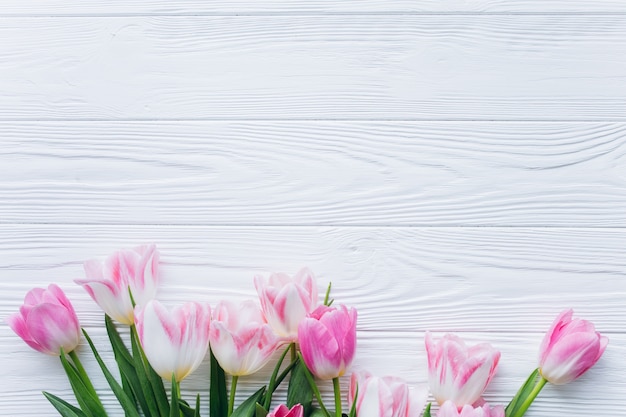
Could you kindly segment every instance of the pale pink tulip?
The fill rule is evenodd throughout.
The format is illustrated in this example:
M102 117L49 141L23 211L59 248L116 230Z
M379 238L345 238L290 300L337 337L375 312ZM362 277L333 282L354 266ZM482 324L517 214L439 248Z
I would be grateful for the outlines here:
M282 403L265 417L303 417L303 409L302 405L298 404L295 405L290 409Z
M209 305L193 302L189 302L180 307L174 309L170 312L156 300L151 300L143 307L137 306L135 313L135 322L141 344L148 360L156 372L165 379L171 380L173 373L177 381L181 381L191 373L199 366L206 354L209 344L209 331L211 314Z
M13 331L31 347L40 352L52 355L60 355L61 348L67 353L73 351L79 343L81 331L78 319L71 303L61 289L56 284L50 284L47 289L39 288L34 288L27 293L19 312L8 317L6 321Z
M356 348L356 326L357 312L353 307L349 310L343 304L337 308L323 306L319 307L299 324L298 340L304 361L311 372L320 379L332 379L343 375L353 360Z
M262 310L268 322L278 336L294 341L297 339L298 325L318 304L318 294L317 285L312 272L308 268L303 268L292 278L283 273L276 273L271 275L268 283L262 276L256 276L254 281L259 297Z
M438 412L437 417L505 417L505 409L501 406L497 406L492 408L487 404L478 407L474 407L470 405L465 405L459 410L455 404L451 401L446 401L441 407Z
M597 362L608 345L608 338L601 335L596 331L594 326L591 322L580 319L572 319L573 310L569 309L562 312L555 320L541 343L539 365L541 375L550 382L554 384L566 384L579 377Z
M232 375L240 376L255 373L267 363L281 342L265 320L259 307L253 301L247 301L239 305L223 300L214 310L210 331L210 346L215 357L224 371Z
M159 254L154 245L145 245L136 248L117 251L106 259L103 265L100 261L95 259L89 260L84 263L86 278L74 281L85 289L91 297L104 311L107 315L121 323L129 325L133 324L133 307L129 293L129 288L137 305L143 305L155 297L159 279L158 266Z
M427 402L428 390L424 385L412 390L401 378L391 376L380 378L365 372L352 374L349 388L348 399L350 409L357 394L356 409L358 417L410 417L419 416Z
M490 344L484 343L468 348L461 338L451 334L446 334L436 344L433 340L431 334L427 331L425 341L428 360L430 390L437 401L440 405L449 399L459 407L469 404L473 404L479 399L494 375L500 358L500 352L494 349Z

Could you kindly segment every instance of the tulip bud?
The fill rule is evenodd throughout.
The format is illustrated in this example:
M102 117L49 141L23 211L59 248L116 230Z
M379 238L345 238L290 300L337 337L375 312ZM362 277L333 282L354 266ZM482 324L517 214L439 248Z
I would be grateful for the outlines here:
M8 317L6 321L13 331L20 337L32 348L40 352L52 355L60 355L61 348L67 353L73 351L79 343L81 330L74 308L62 290L56 284L50 284L47 289L35 288L28 292L21 307L19 312Z
M255 286L258 293L263 313L269 324L277 335L293 341L297 339L299 323L318 305L318 294L317 285L312 272L304 267L292 278L283 273L276 273L271 275L268 283L260 276L255 277Z
M151 300L144 307L138 306L135 312L135 322L139 338L144 351L149 362L157 373L166 380L171 380L173 373L178 383L191 373L199 366L206 354L209 344L210 306L194 302L185 303L182 307L175 308L170 312L156 300Z
M281 341L274 333L263 317L259 307L250 300L239 305L223 300L213 311L213 319L210 330L210 343L211 349L216 359L225 372L237 376L248 375L254 373L264 366L269 360Z
M542 341L540 349L539 366L542 377L552 383L557 385L569 383L579 377L598 361L608 344L608 338L600 335L591 322L580 319L572 319L573 310L569 309L562 312L555 320Z
M301 322L298 329L298 339L305 364L314 375L321 379L332 379L343 375L353 360L356 348L356 326L357 312L353 307L349 310L343 305L336 308L320 306Z
M118 322L129 325L133 324L133 313L134 307L129 294L129 288L132 293L135 302L139 305L143 305L155 297L159 280L158 269L159 254L154 245L147 245L128 250L122 250L116 252L106 259L104 265L99 261L94 259L85 262L84 267L87 278L74 281L84 288L95 302L103 309L105 313Z
M480 397L495 374L500 356L500 352L494 349L490 344L484 343L468 348L460 337L450 334L444 335L442 339L435 343L431 335L428 331L425 337L425 342L428 360L429 380L431 391L436 400L440 405L449 399L458 407L462 407L467 404L474 404Z
M296 404L290 409L282 403L276 409L269 413L266 417L303 417L303 408L301 404Z

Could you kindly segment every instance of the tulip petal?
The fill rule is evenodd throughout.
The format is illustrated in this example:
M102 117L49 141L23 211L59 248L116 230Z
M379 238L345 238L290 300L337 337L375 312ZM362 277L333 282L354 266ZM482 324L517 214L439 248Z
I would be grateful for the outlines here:
M319 321L312 319L304 319L299 326L299 341L303 358L308 368L320 379L331 379L339 376L339 372L341 365L341 354L339 344L324 325ZM319 342L324 340L324 344Z
M33 340L46 352L57 355L60 354L60 347L63 347L65 352L69 352L75 349L79 342L80 327L75 315L67 314L67 310L64 306L47 303L34 307L26 319L26 324Z

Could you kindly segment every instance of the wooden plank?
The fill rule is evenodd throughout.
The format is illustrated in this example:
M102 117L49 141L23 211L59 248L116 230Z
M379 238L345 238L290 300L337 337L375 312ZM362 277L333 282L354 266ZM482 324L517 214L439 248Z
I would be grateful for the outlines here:
M306 264L319 276L320 292L332 280L335 299L360 308L360 330L426 331L544 332L558 312L569 306L596 323L602 332L623 334L626 317L626 286L625 273L626 229L470 228L254 227L41 225L0 225L0 315L4 316L17 309L29 287L58 281L74 299L85 326L90 327L101 321L100 312L86 294L71 281L83 276L82 262L93 257L104 256L118 248L154 241L161 248L164 276L162 299L170 304L201 297L212 304L228 296L239 299L256 297L252 282L253 276L281 270L293 273Z
M399 225L580 226L626 227L626 123L363 122L280 122L92 122L0 123L0 196L0 220L5 223L201 224L330 225Z
M0 110L1 120L232 119L524 120L626 120L626 15L562 16L547 15L459 16L445 15L432 16L407 15L353 16L217 16L4 18L0 27L0 69L4 78L0 89Z
M626 387L626 378L621 370L626 364L626 334L610 334L610 343L604 355L594 368L574 383L558 387L547 385L532 406L532 415L538 417L604 415L621 416L626 405L626 398L622 395ZM0 407L7 416L56 416L55 412L40 393L45 390L72 401L72 393L57 359L32 351L4 326L0 330L0 361L3 365L3 378L7 382L0 387ZM357 353L352 370L368 370L377 375L393 375L402 377L412 386L427 384L426 359L423 343L423 333L406 332L370 331L358 333ZM497 374L485 393L485 399L494 404L504 404L511 398L527 376L536 366L537 349L543 335L539 333L497 333L465 332L459 334L470 343L489 342L503 353ZM114 411L111 416L122 416L86 346L81 345L78 352L107 408ZM199 391L204 405L208 405L208 361L205 361L196 372L182 383L183 397L191 401ZM238 387L237 404L262 385L267 383L274 361L257 374L241 378ZM101 327L88 329L106 362L114 366L112 354L107 348L108 342ZM326 403L332 404L331 384L322 382L321 387ZM275 405L285 400L285 387L280 387L274 398ZM342 392L347 392L348 377L342 379Z
M286 0L259 1L249 0L213 1L191 0L178 0L174 2L163 0L96 0L87 2L75 0L31 0L26 4L18 0L5 0L0 14L5 16L26 15L32 16L73 15L160 15L175 14L179 15L216 14L316 14L351 13L359 14L374 13L626 13L626 4L619 0L599 0L595 1L573 0L449 0L444 1L436 0L338 0L334 1L320 0L301 0L297 2Z

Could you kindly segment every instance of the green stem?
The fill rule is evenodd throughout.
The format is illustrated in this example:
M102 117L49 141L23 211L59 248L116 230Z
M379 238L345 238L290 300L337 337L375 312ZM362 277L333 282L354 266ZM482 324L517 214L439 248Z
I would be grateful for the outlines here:
M342 411L341 396L339 378L337 377L338 378L333 378L333 384L335 401L336 417L342 417Z
M513 417L522 417L528 409L534 400L542 389L546 384L548 382L545 378L541 377L529 395L522 404L521 406Z
M326 416L327 417L331 417L331 416L327 409L324 405L319 389L316 384L312 375L306 366L304 368L306 377L313 392L321 409ZM300 352L298 353L298 357L300 361L304 362Z
M276 387L276 381L278 374L278 372L283 362L285 357L291 348L290 344L285 350L280 357L274 369L269 382L268 386L268 390L265 397L264 406L265 410L269 410L271 403L273 393Z
M71 350L68 354L72 360L83 382L90 391L94 394L95 398L98 398L95 389L90 380L75 350Z
M297 349L295 341L293 344L292 342L290 346L291 352L291 362L293 363L296 361L297 357Z
M228 411L227 415L230 417L232 415L234 408L234 403L236 390L237 386L238 378L237 374L232 376L231 385L231 390L228 407Z

